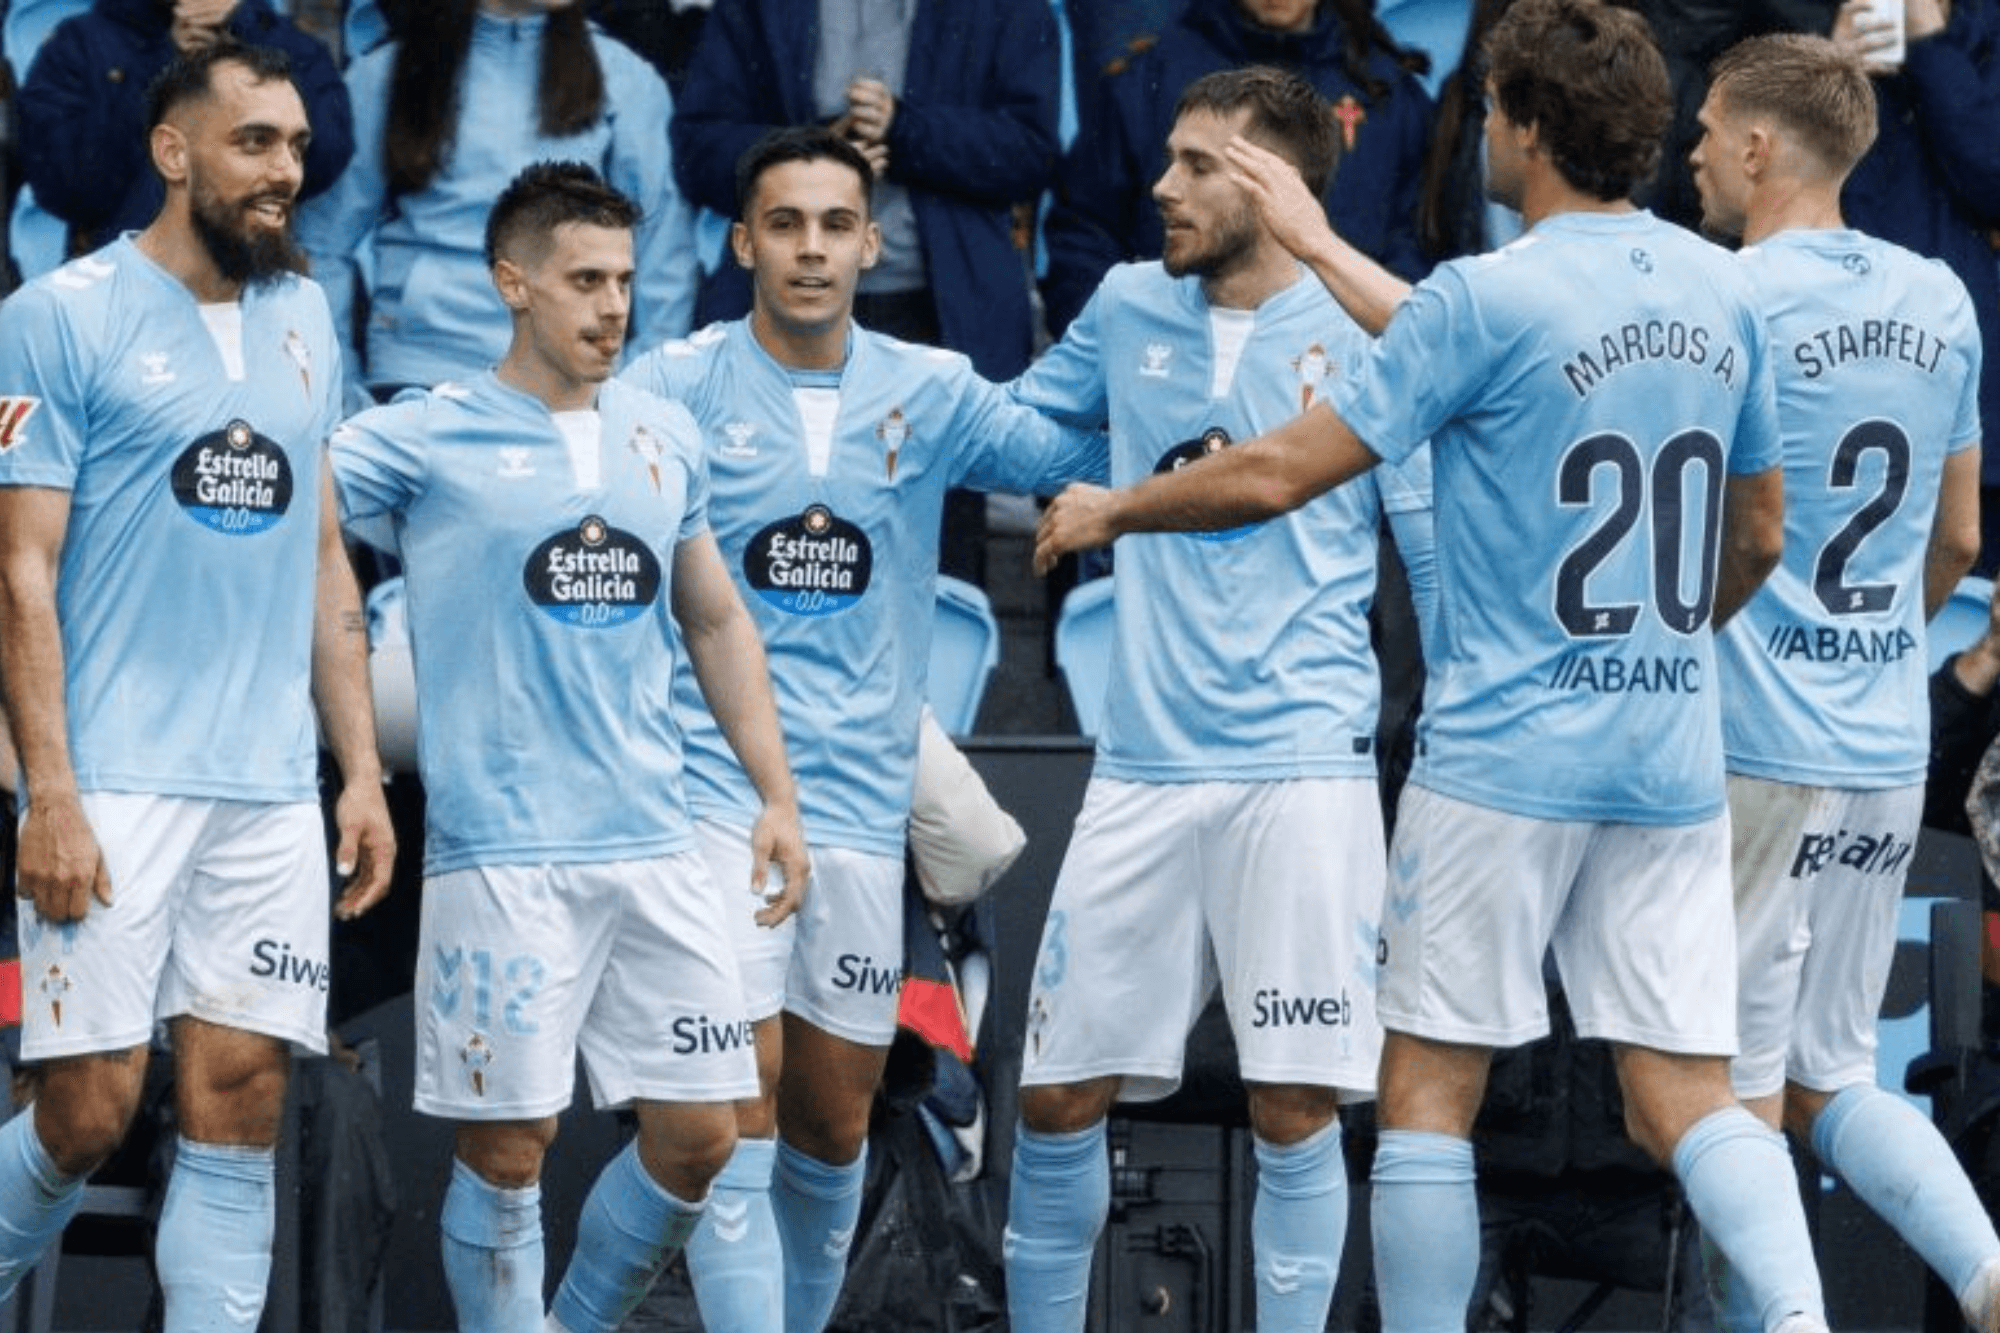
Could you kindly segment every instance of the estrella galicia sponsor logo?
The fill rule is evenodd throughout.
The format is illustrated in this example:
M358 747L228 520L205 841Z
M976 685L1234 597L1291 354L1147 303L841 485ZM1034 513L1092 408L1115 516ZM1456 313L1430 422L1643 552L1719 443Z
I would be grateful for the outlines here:
M704 1014L680 1016L671 1025L673 1053L681 1055L704 1055L751 1047L754 1040L751 1021L744 1019L728 1022L719 1022Z
M1790 877L1803 880L1836 863L1865 875L1890 875L1903 873L1914 849L1914 842L1897 838L1893 832L1885 830L1878 835L1841 829L1831 833L1808 833L1802 836L1790 870Z
M661 565L651 549L638 537L609 525L602 517L588 516L577 527L551 536L534 549L524 570L524 583L530 599L550 617L566 625L593 628L621 626L646 614L657 598L661 583Z
M329 988L329 968L325 960L316 960L294 953L287 942L266 938L255 941L251 950L253 960L249 970L253 977L273 979L323 992Z
M742 556L746 581L765 602L790 615L825 616L847 610L869 589L872 572L872 543L858 526L840 518L824 505L814 504L796 516L767 525L751 538Z
M282 448L240 418L192 442L176 460L170 473L174 496L189 516L214 531L234 535L254 535L274 527L287 512L293 497L294 481L289 461Z
M1229 434L1224 428L1211 426L1198 436L1175 445L1162 455L1155 468L1155 473L1169 473L1198 460L1220 452L1233 442ZM1240 540L1253 530L1254 525L1246 525L1227 530L1189 534L1200 540L1224 542Z
M871 956L844 954L836 959L834 982L835 988L860 994L884 995L897 993L901 989L902 975L900 964L877 966Z
M1343 987L1338 995L1292 996L1275 987L1265 987L1256 991L1253 997L1252 1027L1258 1029L1301 1027L1348 1027L1354 1023L1354 1004Z

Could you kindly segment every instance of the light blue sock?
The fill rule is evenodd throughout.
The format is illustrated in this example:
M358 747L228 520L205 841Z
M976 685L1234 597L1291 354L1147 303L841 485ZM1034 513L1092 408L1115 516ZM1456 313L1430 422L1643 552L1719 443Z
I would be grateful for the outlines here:
M1380 1135L1372 1175L1373 1189L1371 1215L1375 1273L1384 1333L1463 1333L1477 1275L1480 1228L1472 1144L1461 1137L1426 1132L1385 1130Z
M866 1149L849 1165L829 1165L791 1147L780 1138L777 1142L771 1200L784 1258L785 1333L822 1333L832 1314L846 1274L847 1260L861 1206L867 1156Z
M1729 1106L1707 1115L1684 1134L1672 1153L1673 1169L1705 1234L1727 1258L1732 1282L1740 1282L1758 1327L1773 1330L1784 1317L1798 1314L1824 1327L1825 1309L1792 1161L1782 1137L1740 1106Z
M2000 1239L1953 1152L1930 1120L1903 1099L1865 1083L1842 1090L1822 1109L1813 1126L1812 1145L1820 1160L1831 1169L1932 1267L1955 1295L1963 1299L1981 1265L2000 1257Z
M701 1219L703 1204L679 1199L654 1180L641 1164L635 1139L604 1168L592 1188L580 1216L575 1250L550 1312L569 1333L614 1333L650 1288L668 1258L686 1242Z
M777 1144L769 1138L740 1138L731 1157L713 1182L703 1219L686 1244L687 1259L703 1327L710 1333L774 1333L783 1326L782 1285L771 1280L772 1274L783 1271L783 1259L770 1196Z
M1101 1122L1087 1129L1068 1134L1040 1134L1018 1124L1012 1158L1009 1211L1003 1246L1009 1322L1015 1333L1080 1333L1084 1329L1092 1253L1109 1211L1110 1180L1105 1123Z
M1254 1145L1259 1174L1252 1226L1257 1288L1257 1333L1322 1333L1326 1325L1344 1246L1348 1204L1340 1125L1336 1120L1314 1135L1295 1144L1280 1146L1258 1139Z
M443 1267L460 1329L482 1333L540 1333L543 1322L544 1245L539 1184L507 1189L489 1184L464 1162L456 1158L440 1218Z
M31 1105L0 1126L0 1301L11 1296L21 1277L36 1265L73 1216L81 1203L84 1177L64 1177L41 1142L33 1126L34 1110Z
M1704 1277L1716 1325L1721 1333L1764 1333L1761 1317L1749 1293L1748 1287L1732 1269L1710 1236L1705 1231L1700 1233L1700 1251Z
M180 1136L163 1206L155 1246L155 1262L164 1300L164 1333L256 1329L264 1306L269 1279L275 1220L274 1153L272 1149L199 1143Z

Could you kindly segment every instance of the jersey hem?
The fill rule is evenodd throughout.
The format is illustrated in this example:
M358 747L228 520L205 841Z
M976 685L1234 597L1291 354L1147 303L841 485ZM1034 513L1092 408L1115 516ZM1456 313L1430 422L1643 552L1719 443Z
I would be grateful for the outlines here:
M1649 807L1597 802L1562 802L1531 799L1517 790L1498 791L1431 773L1412 774L1410 782L1446 797L1510 815L1554 822L1622 824L1655 827L1686 827L1704 823L1723 813L1725 802L1719 791L1715 798L1698 806L1655 806Z
M696 845L691 832L667 840L651 840L641 843L597 843L586 848L568 844L480 847L424 859L423 875L428 879L464 870L515 867L529 868L566 865L589 865L653 860L694 851Z
M1093 775L1136 783L1185 784L1212 782L1261 783L1303 779L1375 777L1377 772L1372 746L1369 754L1355 759L1297 761L1287 760L1245 766L1239 760L1230 763L1190 761L1154 762L1107 758L1101 748L1095 753Z
M1877 771L1862 773L1830 771L1743 756L1725 755L1725 767L1728 775L1744 777L1824 790L1853 791L1883 791L1923 785L1927 779L1927 760L1908 768L1889 772Z

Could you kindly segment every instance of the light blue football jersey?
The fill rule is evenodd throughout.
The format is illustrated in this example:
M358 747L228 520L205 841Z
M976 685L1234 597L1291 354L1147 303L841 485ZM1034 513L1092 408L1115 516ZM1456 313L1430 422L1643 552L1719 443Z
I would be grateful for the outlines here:
M762 634L810 842L902 856L929 659L943 496L948 487L1030 492L1103 475L1103 443L1091 433L1066 429L1012 403L958 354L855 330L839 374L796 375L774 361L740 320L655 349L626 369L623 378L687 406L699 424L714 492L709 514L721 551ZM759 808L755 793L700 699L691 671L681 671L674 699L688 725L689 802L698 814L746 822Z
M1946 266L1850 230L1784 231L1743 252L1739 261L1769 326L1785 457L1785 546L1782 564L1719 638L1726 761L1730 772L1807 785L1871 790L1923 782L1930 743L1924 619L1924 567L1946 454L1979 445L1980 338L1967 291Z
M670 612L675 548L706 530L706 479L694 426L681 408L614 381L599 389L596 455L575 454L544 403L488 374L364 412L338 428L331 447L344 524L361 532L381 516L391 517L404 566L417 697L419 767L427 794L425 873L433 875L478 865L602 862L665 855L694 845L682 787L682 740L670 703L670 682L682 646Z
M1272 521L1214 534L1131 534L1116 541L1113 662L1094 772L1146 783L1375 775L1373 748L1380 689L1366 615L1375 591L1382 500L1373 474ZM1234 367L1218 363L1215 322L1198 277L1173 278L1152 262L1115 266L1063 338L1011 386L1017 397L1065 420L1110 423L1112 483L1125 486L1271 429L1298 415L1359 364L1369 340L1307 274L1259 305ZM1405 487L1399 509L1418 503Z
M1645 212L1557 214L1499 252L1443 265L1402 303L1356 384L1335 389L1333 407L1375 453L1397 461L1425 437L1432 439L1440 608L1414 782L1474 804L1536 818L1674 825L1712 818L1724 805L1720 715L1711 627L1725 475L1764 473L1782 458L1763 328L1732 255Z
M70 491L71 507L57 590L72 765L83 790L268 802L312 801L317 795L310 669L324 443L337 418L342 372L324 297L311 281L287 277L205 314L187 287L144 255L128 237L31 282L0 307L0 484Z

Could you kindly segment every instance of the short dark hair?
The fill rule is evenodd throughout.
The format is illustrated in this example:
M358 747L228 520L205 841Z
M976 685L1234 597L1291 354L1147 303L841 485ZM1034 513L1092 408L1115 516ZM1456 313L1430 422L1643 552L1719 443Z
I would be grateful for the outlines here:
M1534 126L1556 169L1570 186L1604 202L1625 199L1656 170L1674 105L1666 65L1642 16L1593 0L1523 0L1503 15L1487 39L1490 78L1500 110L1514 125Z
M243 66L259 84L275 80L293 81L292 63L283 51L269 47L244 44L227 35L212 45L176 56L148 85L146 104L146 128L148 133L181 106L204 99L213 92L213 71L217 66L231 63Z
M1873 144L1877 131L1876 101L1872 81L1857 59L1846 54L1828 38L1798 33L1778 33L1750 38L1730 48L1713 65L1711 88L1726 113L1768 116L1781 124L1830 172L1844 177Z
M1225 117L1248 107L1251 116L1245 130L1265 139L1273 150L1292 163L1315 195L1323 195L1337 166L1340 140L1333 127L1332 107L1312 86L1296 74L1270 66L1250 66L1213 72L1196 80L1183 91L1173 113L1176 121L1195 109Z
M638 204L604 181L594 168L579 162L548 162L533 163L517 174L500 195L488 216L484 245L486 262L491 266L528 236L546 241L559 226L578 223L614 229L635 230L643 214Z
M748 220L744 216L762 175L777 166L793 162L834 161L854 171L861 180L864 196L872 203L875 175L866 157L851 143L823 126L801 126L780 128L767 133L741 155L736 166L737 210L739 219Z

